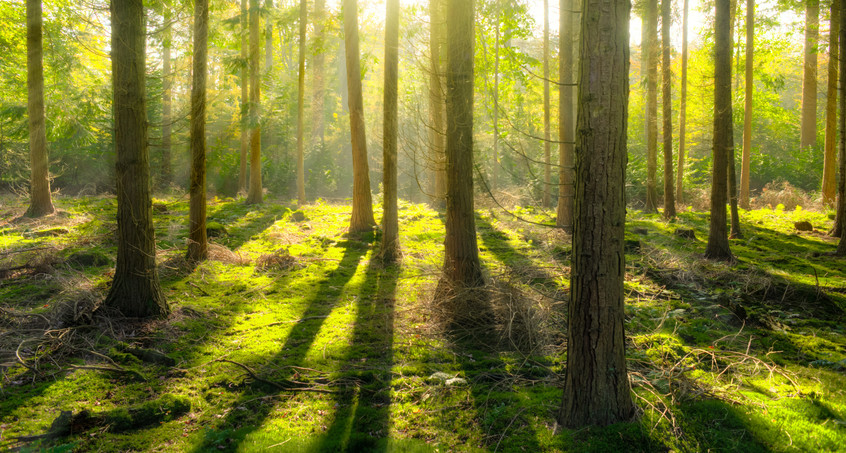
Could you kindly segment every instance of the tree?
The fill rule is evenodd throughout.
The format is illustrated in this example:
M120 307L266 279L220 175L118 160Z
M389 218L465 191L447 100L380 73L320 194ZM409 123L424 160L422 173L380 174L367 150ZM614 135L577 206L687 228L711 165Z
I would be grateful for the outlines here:
M42 58L42 5L41 0L27 0L26 5L27 27L27 64L28 118L31 174L30 185L30 204L25 215L31 217L39 217L56 212L52 203L48 169L49 163L47 153L47 146L45 120L43 63Z
M159 187L166 188L171 184L172 180L171 143L172 135L172 82L173 78L171 64L172 30L172 24L171 9L169 1L164 1L162 6L164 10L163 18L164 25L162 44L162 124L161 175L159 181Z
M375 225L372 207L366 142L359 56L358 13L357 0L344 0L343 6L344 38L346 53L346 67L353 164L353 199L352 214L349 231L354 233L372 230Z
M560 50L559 63L559 189L556 225L568 232L572 231L574 186L573 185L574 142L573 95L574 88L573 65L573 4L572 0L560 0L559 27L559 46Z
M745 99L744 120L743 139L742 160L740 182L740 206L746 209L750 209L750 187L751 147L752 122L754 85L753 80L754 36L754 13L755 7L754 0L747 0L746 33L746 51L745 74Z
M117 224L118 251L115 274L108 294L104 302L104 306L116 309L127 317L162 317L168 315L169 309L159 284L155 262L156 248L152 218L152 202L150 192L150 174L147 143L147 127L145 85L145 41L144 14L142 0L113 0L110 4L112 37L111 41L113 86L114 136L116 152Z
M544 12L543 61L543 69L544 77L543 81L544 89L544 182L542 203L545 208L551 206L551 189L552 185L551 174L551 135L549 71L549 9L548 0L543 0Z
M825 138L824 151L824 166L821 186L824 206L834 206L836 197L836 167L837 163L836 150L837 104L837 82L838 72L836 63L839 59L839 30L841 26L840 21L840 0L831 0L829 47L828 80L827 85Z
M500 159L499 142L500 138L499 123L500 64L501 36L501 9L497 6L495 13L496 15L494 23L495 27L494 46L494 84L492 96L493 104L493 159L491 175L491 189L496 189L499 185L498 177L500 169ZM544 107L546 116L548 113L548 104L546 97ZM548 186L544 186L544 197L548 196L547 195ZM548 56L548 48L544 47L545 56ZM545 59L543 67L548 68L548 63ZM548 140L544 146L548 152ZM547 43L545 40L545 47Z
M686 152L687 101L688 57L688 24L689 0L684 0L683 5L682 46L682 54L680 92L679 131L679 147L678 164L676 182L676 198L679 203L683 203L684 198L683 187L684 168Z
M627 162L627 132L629 49L629 23L630 5L628 0L586 0L583 4L581 55L578 125L576 149L575 208L568 338L567 365L563 401L559 419L563 426L607 425L631 419L635 410L626 369L624 322L624 285L625 173Z
M298 67L298 95L297 118L297 190L298 204L302 205L306 203L305 188L304 155L304 105L305 83L305 64L306 42L307 8L307 4L306 0L300 0L299 25L299 44Z
M473 165L473 140L474 4L474 0L447 0L447 36L448 50L446 80L446 111L447 119L446 142L446 221L445 256L443 276L439 287L452 289L478 287L484 283L479 259L474 214Z
M446 118L444 96L444 86L442 64L442 49L444 45L443 28L444 23L443 0L429 0L430 22L430 65L428 86L429 98L429 145L432 156L430 160L434 168L432 197L434 206L441 208L444 206L446 191L446 177L445 148ZM494 151L495 159L498 153L495 141ZM495 120L495 127L494 136L496 141L497 133ZM497 112L495 105L495 117Z
M839 59L839 104L840 116L838 117L839 129L839 138L838 142L839 152L839 174L837 204L837 213L835 221L835 226L831 234L836 237L840 237L838 248L836 253L840 256L846 256L846 221L846 58ZM840 27L840 42L846 43L846 8L840 8L840 21L843 26Z
M802 105L800 139L800 147L803 149L814 146L816 142L816 125L817 119L816 115L817 93L817 53L819 26L819 0L805 0L805 26L803 82L802 89Z
M190 139L192 160L190 173L189 240L186 259L190 262L199 262L208 258L208 243L206 225L206 142L205 134L206 122L206 102L208 19L208 0L195 0L194 10L193 57L193 68L191 100L191 128Z
M265 74L269 75L272 71L273 63L273 22L270 17L272 14L274 4L272 0L265 0L264 6L267 17L265 20Z
M398 92L399 0L387 0L386 11L384 88L383 164L383 206L381 256L384 262L395 262L400 254L398 232L397 179Z
M240 58L242 66L240 73L240 86L241 90L240 103L241 110L240 159L238 188L239 192L246 192L247 188L247 174L248 156L250 149L250 130L249 126L250 118L250 108L248 82L249 61L248 50L248 38L249 34L248 23L247 0L241 0L240 31Z
M716 0L715 11L715 48L714 52L715 76L714 101L713 162L710 208L710 224L708 241L705 252L705 258L717 260L731 260L732 256L729 246L726 220L728 153L733 144L731 85L731 35L730 0Z
M261 136L260 111L259 50L259 0L250 0L249 23L250 34L249 39L249 72L250 76L249 111L249 120L251 129L250 140L250 177L247 204L257 204L263 201L261 173Z
M313 89L312 114L312 140L316 147L322 148L324 140L325 129L324 112L324 82L325 58L324 54L325 24L325 0L314 0L313 26L314 52L312 61L313 71L312 85Z
M647 125L647 175L646 202L645 211L650 212L657 212L657 194L656 183L657 161L657 105L658 75L657 11L657 0L647 0L645 7L646 46L647 60L647 115L646 119Z
M668 219L676 216L673 179L672 132L672 96L671 89L672 83L670 37L671 15L671 0L662 0L661 8L662 16L662 95L663 121L663 142L664 164L664 217Z

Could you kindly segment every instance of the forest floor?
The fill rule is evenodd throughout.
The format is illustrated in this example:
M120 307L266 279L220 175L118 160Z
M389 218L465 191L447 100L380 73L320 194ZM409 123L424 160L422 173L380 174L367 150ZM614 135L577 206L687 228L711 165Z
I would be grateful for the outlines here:
M559 230L522 222L501 211L478 209L477 226L493 325L448 331L432 298L442 262L443 218L425 205L400 203L400 226L404 257L399 265L384 267L377 260L379 233L351 238L346 232L350 211L348 205L319 202L301 207L272 199L257 208L232 199L210 199L211 260L192 268L184 262L188 205L186 197L154 200L159 272L172 312L166 320L138 322L92 311L103 298L112 277L115 253L115 200L107 197L57 198L58 214L39 220L22 219L24 200L3 195L0 208L0 449L31 451L665 451L846 451L846 261L827 255L837 244L825 234L832 222L824 212L771 210L742 211L743 239L731 239L735 263L703 261L708 215L684 210L673 223L635 211L629 213L627 228L626 320L629 374L640 415L633 421L604 428L568 430L555 425L562 394L570 252L569 237ZM553 223L552 213L524 207L515 213L534 222ZM809 221L814 231L797 232L796 221Z

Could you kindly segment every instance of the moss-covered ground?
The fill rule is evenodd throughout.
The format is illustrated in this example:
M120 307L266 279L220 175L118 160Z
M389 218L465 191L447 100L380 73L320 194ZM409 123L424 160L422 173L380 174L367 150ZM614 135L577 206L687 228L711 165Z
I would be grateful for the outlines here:
M629 372L640 415L633 421L604 428L569 430L556 425L564 369L570 245L567 234L482 208L477 215L478 236L495 322L485 329L446 331L432 299L442 261L443 218L423 204L400 204L402 263L385 267L378 261L379 234L351 237L345 233L350 211L348 205L318 202L301 207L274 199L255 207L230 199L209 200L213 258L191 269L184 261L188 205L185 197L155 199L155 222L162 284L173 312L165 321L139 322L92 312L107 290L114 267L115 200L106 197L58 198L59 214L40 220L18 219L26 208L23 199L0 198L0 448L28 451L670 451L846 451L846 262L827 255L837 244L825 234L832 222L824 212L768 210L742 212L743 238L731 240L735 263L703 262L708 215L687 210L670 224L657 216L630 211L627 229L627 323ZM552 213L524 207L516 214L537 223L552 223ZM810 221L814 232L796 232L794 221ZM677 229L693 229L695 239L674 234Z

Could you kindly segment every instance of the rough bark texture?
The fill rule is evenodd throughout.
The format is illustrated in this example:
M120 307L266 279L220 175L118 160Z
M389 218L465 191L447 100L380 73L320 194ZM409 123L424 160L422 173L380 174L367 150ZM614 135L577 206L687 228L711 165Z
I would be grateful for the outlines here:
M170 5L165 1L164 8L164 27L162 43L162 121L161 170L159 178L159 187L165 189L170 186L172 179L172 147L171 143L172 135L172 90L173 80L171 64L172 30Z
M444 21L443 0L429 0L430 22L430 51L429 94L429 136L431 156L430 160L433 170L432 202L436 208L441 209L445 206L446 188L446 172L445 153L446 115L445 111L442 49L444 45Z
M687 101L688 55L688 28L689 0L684 0L683 7L682 44L680 94L679 129L679 140L678 163L676 182L676 201L679 203L684 203L683 181L686 152L686 123Z
M44 91L44 86L42 52L42 5L41 0L27 0L26 4L27 26L27 60L28 118L31 172L30 189L30 204L25 215L31 217L40 217L55 212L52 202L48 170L49 163L47 153L47 146L45 122Z
M753 81L754 41L754 13L755 7L754 0L747 0L746 33L746 51L745 74L745 102L742 159L740 182L740 197L739 202L741 207L745 209L750 209L750 197L751 143L754 85Z
M474 30L474 0L448 0L447 21L447 33L448 51L446 99L447 103L446 170L447 175L445 259L442 284L455 288L479 287L483 282L478 252L474 213L473 168L473 118Z
M544 177L543 196L542 203L545 208L551 206L552 175L551 162L551 126L550 103L549 68L549 9L548 0L543 0L544 12L543 58L544 88Z
M819 0L806 0L805 5L804 71L803 76L801 125L800 134L800 147L804 149L808 147L813 147L816 143L816 132L817 120L816 116L817 106L817 52L819 28Z
M671 15L671 0L662 0L662 83L663 134L664 174L664 217L668 219L676 217L673 177L673 158L672 151L673 147L672 132L672 95L671 91L672 83L670 37Z
M248 156L250 148L249 105L248 70L249 66L248 61L248 38L249 34L248 23L247 0L241 0L241 25L240 29L241 35L241 39L240 56L242 64L240 76L240 83L241 93L240 102L241 112L240 159L238 188L239 192L246 192L247 188L247 172Z
M397 176L398 98L399 0L387 0L386 9L384 95L383 142L383 206L381 256L384 262L389 263L396 261L400 253L398 233Z
M645 23L647 40L646 44L647 60L647 114L646 118L647 128L647 182L645 211L650 212L657 212L658 198L656 184L657 162L657 103L658 81L658 54L657 23L658 5L657 0L647 0L645 15L646 19Z
M824 206L835 206L837 183L836 179L837 162L836 145L838 72L839 50L840 10L841 4L840 0L831 0L830 20L829 53L826 110L826 121L824 155L824 164L822 180L822 195Z
M846 229L846 112L846 78L846 59L840 59L839 72L839 109L841 113L838 118L839 128L839 138L838 142L839 152L839 173L837 205L837 214L834 227L831 236L840 237L840 239L837 251L840 256L846 256L846 234L843 234ZM840 30L840 42L846 42L846 8L841 8L840 13L840 20L843 25Z
M573 266L569 312L567 367L560 421L563 426L607 425L628 420L635 412L626 369L624 321L624 283L625 173L627 161L627 137L630 3L626 0L585 0L582 27L578 129L576 149L576 194L573 245Z
M573 180L574 152L574 142L573 98L574 86L567 84L572 84L576 81L573 75L573 41L572 0L560 0L559 37L560 56L559 61L559 188L556 225L568 232L572 232L574 191Z
M192 79L190 131L191 157L189 219L189 240L186 259L190 262L199 262L208 258L208 243L206 225L206 142L205 134L206 118L207 47L208 29L208 0L195 0L194 7L193 77Z
M365 129L359 54L358 14L357 0L344 0L343 8L344 20L344 36L346 55L346 67L352 148L353 172L353 199L352 214L349 231L353 233L371 230L375 225L372 207Z
M305 188L304 155L304 106L305 84L305 64L306 42L307 8L307 0L300 0L299 23L299 41L298 64L298 95L297 118L297 192L298 204L302 205L306 203Z
M712 185L711 189L709 237L705 252L705 258L717 260L731 260L732 256L729 246L726 219L728 154L732 145L732 130L731 77L732 61L730 7L730 0L716 0L715 15L715 72L713 158Z
M249 98L249 119L251 131L250 136L250 176L247 204L257 204L263 202L262 186L261 155L260 95L259 58L259 0L250 0L249 21L250 21L249 52L250 93Z
M312 138L313 146L319 149L323 147L325 131L324 110L325 64L324 33L325 25L325 0L314 0L313 25L314 52L312 57L313 77L312 84L313 88L312 115L312 130L311 134Z
M115 127L117 210L117 260L114 279L103 305L119 310L126 317L162 317L168 314L169 308L159 285L155 260L156 248L152 218L152 204L150 192L150 173L147 146L147 128L145 86L145 32L142 0L113 0L110 5L112 34L111 47L112 56L114 121Z

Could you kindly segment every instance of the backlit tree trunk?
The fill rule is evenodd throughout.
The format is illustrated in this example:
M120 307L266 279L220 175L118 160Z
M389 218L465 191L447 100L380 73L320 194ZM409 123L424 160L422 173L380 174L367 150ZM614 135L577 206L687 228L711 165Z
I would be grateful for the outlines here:
M395 262L399 255L397 189L397 146L398 124L398 74L399 0L387 0L386 11L384 91L383 160L383 207L381 257L386 263Z
M208 258L208 244L206 226L206 140L205 136L206 108L207 57L208 17L208 0L195 0L194 10L193 75L191 99L191 156L189 231L189 240L186 259L190 262L198 262Z
M684 202L683 182L686 151L686 123L687 101L688 53L688 26L689 0L684 0L683 5L682 46L682 54L680 92L679 131L679 141L678 164L676 182L676 199L679 204Z
M832 0L831 4L828 75L827 92L825 141L824 150L824 164L822 182L822 190L823 202L825 206L834 206L836 197L836 169L837 165L836 144L837 112L837 88L839 49L840 9L840 0Z
M802 90L802 107L800 137L800 146L803 150L808 147L813 147L816 143L816 132L817 120L816 116L817 92L817 52L819 28L819 0L806 0L805 5L805 27L803 83Z
M663 120L663 143L664 165L664 217L668 219L676 217L673 177L673 160L672 149L673 145L672 134L672 97L671 90L672 84L670 38L671 14L671 0L662 0L662 96Z
M265 20L265 76L269 78L271 74L273 66L273 23L272 19L273 9L273 0L265 0L266 19Z
M635 411L626 369L624 321L624 282L625 266L623 249L626 205L625 196L625 172L627 161L627 138L630 4L628 0L585 0L583 4L578 125L576 152L576 187L573 258L567 351L567 367L560 421L563 426L607 425L631 419Z
M240 75L240 86L241 90L240 103L241 112L240 117L241 124L240 145L240 154L239 177L238 188L239 192L246 192L247 188L247 174L248 156L250 149L250 119L249 112L250 110L248 82L249 59L248 50L248 38L249 34L248 23L247 0L241 0L240 31L241 35L240 56L242 64Z
M172 134L172 88L173 80L171 64L172 30L170 2L164 2L164 24L162 58L162 126L161 173L159 181L159 187L164 189L170 186L172 179L172 164L171 160L172 148L171 144Z
M544 12L543 60L544 84L544 177L543 196L542 203L545 208L551 206L551 189L552 185L551 174L551 128L550 105L549 68L549 9L548 0L543 0Z
M346 67L352 148L353 166L353 199L352 214L349 231L353 233L371 230L375 225L372 207L372 200L370 188L369 169L366 141L359 55L358 13L357 0L344 0L343 8L344 20L344 38L346 54Z
M314 11L312 20L314 29L314 52L312 60L313 72L313 77L312 84L313 88L312 115L312 135L313 146L317 149L322 149L324 141L325 127L324 115L325 57L325 51L324 47L325 39L325 0L315 0L314 5Z
M30 204L25 215L31 217L40 217L55 212L54 207L52 203L48 171L49 163L47 153L47 146L45 120L43 63L42 58L42 5L41 0L27 0L26 4L27 26L27 58L28 118L31 174L30 187Z
M298 203L301 205L306 203L305 188L304 155L304 105L305 83L305 64L306 42L307 8L307 4L306 0L300 0L299 25L299 41L298 68L298 96L297 119L297 191Z
M113 81L113 101L116 155L117 221L117 260L114 278L103 306L115 308L127 317L162 317L168 315L169 309L159 284L155 262L156 248L152 218L152 204L150 192L150 174L147 144L147 128L145 86L145 30L143 22L144 14L142 0L113 0L110 5L112 34L111 45Z
M499 101L500 69L501 27L500 11L497 7L497 17L495 21L494 52L494 85L492 99L493 97L493 161L491 171L491 189L494 190L499 187L500 154L499 149Z
M750 187L752 116L753 110L753 101L754 85L753 81L754 37L754 0L747 0L746 35L745 89L745 102L742 159L740 182L740 197L739 202L741 207L745 209L750 209Z
M573 200L574 194L573 177L574 155L574 142L573 94L575 87L571 85L576 81L573 75L573 25L572 14L573 4L572 0L560 0L559 37L560 55L559 60L559 189L556 225L568 232L572 232L573 216Z
M249 120L251 129L250 140L250 177L247 204L254 204L262 203L263 199L262 189L261 148L260 99L259 54L259 0L250 0L249 22L250 20L249 53L250 92L249 99Z
M645 7L646 22L645 20L647 43L646 41L647 63L647 181L645 211L650 212L657 212L658 200L656 185L657 161L657 102L658 80L658 57L657 24L658 5L657 0L647 0Z
M445 111L442 54L444 43L444 21L443 0L429 0L430 22L430 66L428 87L429 93L429 143L431 154L430 162L433 168L433 185L432 192L433 204L438 208L443 208L445 204L446 190L446 170L445 153L446 115ZM497 132L495 128L495 136Z
M846 256L846 213L846 112L846 78L846 59L840 59L839 70L839 106L840 114L838 118L839 128L839 138L838 142L839 152L839 174L837 204L837 213L833 230L830 234L835 237L840 237L837 253L841 256ZM842 25L840 29L840 42L846 43L846 8L841 8L840 13L840 21Z

